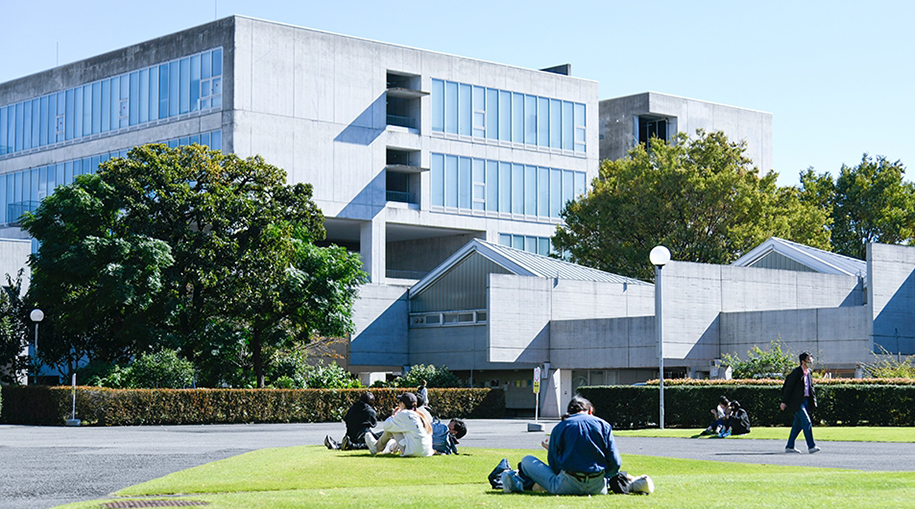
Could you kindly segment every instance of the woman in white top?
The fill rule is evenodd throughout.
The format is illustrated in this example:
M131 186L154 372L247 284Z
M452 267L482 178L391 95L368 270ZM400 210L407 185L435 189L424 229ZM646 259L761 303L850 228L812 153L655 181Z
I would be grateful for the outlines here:
M416 412L417 398L413 393L405 393L398 397L399 403L393 414L381 424L384 432L377 442L371 434L366 434L366 443L371 454L400 452L404 456L430 456L434 455L431 424L422 413Z

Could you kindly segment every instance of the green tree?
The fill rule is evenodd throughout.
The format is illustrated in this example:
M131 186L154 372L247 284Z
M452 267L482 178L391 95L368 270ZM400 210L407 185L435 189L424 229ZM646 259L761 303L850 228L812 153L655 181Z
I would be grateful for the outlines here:
M0 291L0 382L7 384L15 384L20 383L16 374L24 371L28 368L29 360L28 356L23 354L30 340L30 329L26 320L26 316L29 310L22 299L22 282L24 270L20 269L14 278L7 274L6 279L7 284Z
M915 242L915 184L903 181L905 168L900 161L891 162L882 156L872 158L864 154L860 163L852 167L843 165L836 180L828 172L818 176L811 168L800 174L802 188L801 194L804 201L817 206L831 216L831 241L835 252L860 259L866 258L866 245L870 242L895 244Z
M175 350L163 349L155 353L146 353L141 355L130 365L129 380L128 385L137 388L184 388L192 386L195 376L195 368L193 362L180 358Z
M771 236L777 236L821 248L829 248L826 213L814 205L803 203L798 190L791 187L780 188L776 185L777 173L771 172L760 178L758 171L744 155L746 142L730 142L723 133L698 130L693 140L681 133L671 145L654 139L648 149L643 145L633 148L627 157L616 161L602 161L599 175L588 194L568 204L561 214L566 224L558 226L552 241L556 250L568 252L576 263L623 275L649 280L653 278L653 270L648 261L648 252L659 243L668 246L676 260L709 263L729 263Z
M362 387L361 383L351 375L348 371L336 364L336 361L328 365L321 364L313 367L309 370L306 380L306 387L311 388L358 388Z
M397 387L410 388L416 388L421 384L422 380L427 380L427 387L440 388L446 388L463 387L464 383L445 366L438 367L432 364L428 365L418 364L410 367L409 371L399 378L395 379L394 383Z
M44 200L34 215L27 215L22 224L42 245L31 261L35 276L29 297L46 308L60 352L112 362L164 347L178 348L193 361L235 361L243 369L252 365L259 385L263 386L263 347L291 341L307 342L310 333L325 326L328 315L344 330L350 327L349 309L362 276L357 257L335 248L316 248L313 243L324 238L323 215L313 202L310 184L287 185L285 172L256 157L245 159L196 146L171 149L163 145L147 145L130 150L126 159L117 158L102 164L97 175L84 175ZM227 381L239 376L208 366L216 379L207 382ZM321 282L329 291L320 284L304 285L309 276L331 278Z
M766 378L773 377L783 378L797 365L796 357L792 355L788 349L784 348L780 339L770 343L766 350L762 350L756 345L749 351L747 360L741 360L737 354L726 353L722 357L722 364L732 367L732 376L736 379Z

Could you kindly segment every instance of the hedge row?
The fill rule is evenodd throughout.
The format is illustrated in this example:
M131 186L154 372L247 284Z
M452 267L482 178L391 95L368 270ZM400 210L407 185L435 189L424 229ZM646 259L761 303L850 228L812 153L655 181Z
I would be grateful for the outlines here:
M724 395L731 400L738 400L747 411L754 426L790 426L794 415L780 410L781 384L718 383L714 384L676 384L669 387L665 381L665 427L706 427L712 419L710 411L716 406L719 396ZM846 383L826 383L817 385L818 408L810 414L814 422L823 425L915 426L915 385L891 385ZM643 428L657 425L659 414L659 391L657 386L612 386L608 387L580 387L579 392L594 403L595 413L619 429Z
M348 408L366 390L373 392L380 418L386 418L396 405L396 396L404 391L396 389L219 389L111 389L79 386L76 391L76 417L88 425L137 425L305 422L327 422L340 421ZM1 389L6 404L0 410L0 422L12 424L58 425L71 415L71 387L24 387L6 386ZM504 392L499 389L428 389L433 412L441 417L478 418L498 418L504 415L505 403Z

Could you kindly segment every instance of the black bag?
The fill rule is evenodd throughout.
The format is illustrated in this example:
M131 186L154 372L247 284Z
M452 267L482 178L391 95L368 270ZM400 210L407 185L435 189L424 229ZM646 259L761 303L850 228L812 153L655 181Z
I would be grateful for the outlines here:
M626 472L619 472L619 473L608 479L608 490L615 494L629 494L630 492L629 488L631 482Z
M503 490L503 485L501 479L501 474L506 471L511 470L508 460L503 458L494 470L489 474L488 479L493 489L499 490Z

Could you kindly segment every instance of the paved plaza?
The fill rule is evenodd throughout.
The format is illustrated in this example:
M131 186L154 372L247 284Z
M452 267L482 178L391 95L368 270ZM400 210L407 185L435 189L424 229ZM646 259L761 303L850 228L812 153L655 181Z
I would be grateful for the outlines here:
M310 423L306 424L273 424L121 427L67 427L0 425L0 509L44 509L71 502L101 498L117 490L180 470L258 449L322 443L325 433L341 439L344 429L341 423ZM873 470L915 471L915 444L847 442L821 442L822 452L818 454L786 455L782 440L697 440L691 439L616 437L622 453L706 460ZM537 451L544 433L527 433L527 420L467 420L468 433L459 446L519 449L515 462L527 451ZM556 422L544 421L548 431ZM485 481L486 473L481 473L481 482Z

